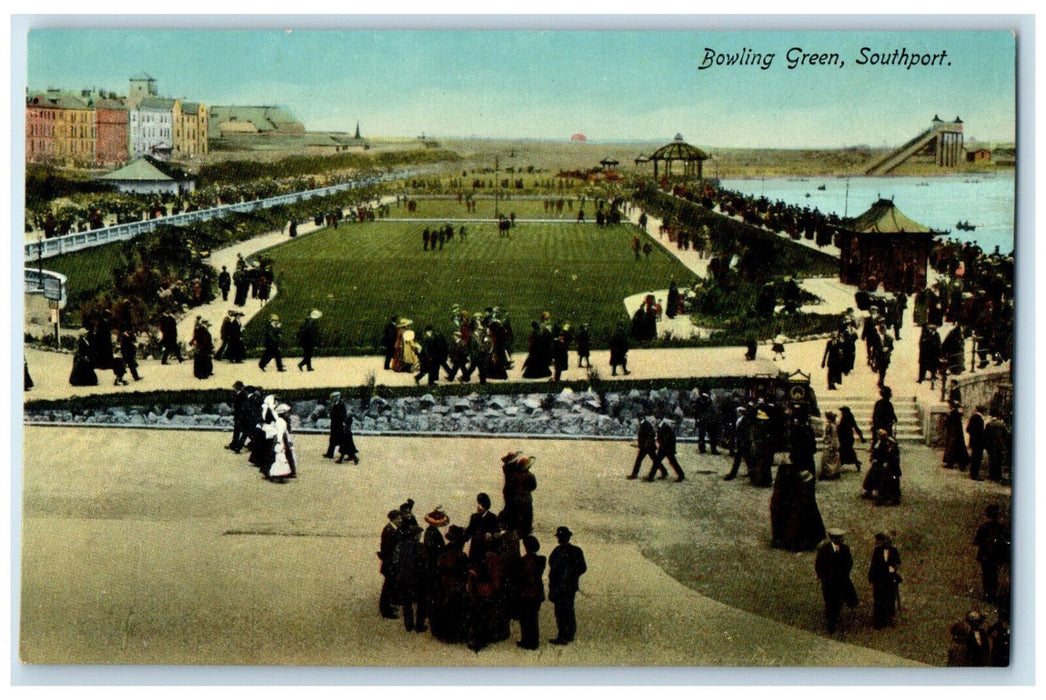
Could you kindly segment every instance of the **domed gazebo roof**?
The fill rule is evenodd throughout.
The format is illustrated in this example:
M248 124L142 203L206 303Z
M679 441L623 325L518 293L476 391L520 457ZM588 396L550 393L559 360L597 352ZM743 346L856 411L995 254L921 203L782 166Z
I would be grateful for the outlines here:
M670 178L673 174L672 163L677 162L682 162L683 166L682 176L687 178L696 177L700 180L703 176L702 169L704 161L709 159L709 155L700 149L685 142L682 135L677 133L672 142L659 148L649 157L649 161L654 163L654 177L658 177L659 163L664 163L664 175Z
M671 143L665 145L658 149L650 156L650 160L670 160L693 161L703 161L709 158L708 154L700 149L685 142L681 134L677 134Z

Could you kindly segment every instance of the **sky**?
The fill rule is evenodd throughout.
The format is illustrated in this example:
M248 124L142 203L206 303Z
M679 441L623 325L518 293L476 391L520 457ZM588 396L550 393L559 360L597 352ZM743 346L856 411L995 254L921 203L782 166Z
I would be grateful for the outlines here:
M353 131L358 120L364 136L410 137L414 136L566 139L578 131L594 141L667 140L680 132L688 142L704 147L830 148L863 145L876 147L900 145L929 126L934 114L949 122L961 116L967 139L994 143L1015 141L1015 38L1007 31L860 31L522 31L248 30L32 29L27 40L27 86L31 89L96 87L126 95L130 76L144 72L156 79L159 94L212 104L279 104L288 106L310 131ZM930 65L872 65L872 56L892 57L899 49ZM788 65L791 56L827 54L826 65ZM733 65L725 64L731 54L741 59Z

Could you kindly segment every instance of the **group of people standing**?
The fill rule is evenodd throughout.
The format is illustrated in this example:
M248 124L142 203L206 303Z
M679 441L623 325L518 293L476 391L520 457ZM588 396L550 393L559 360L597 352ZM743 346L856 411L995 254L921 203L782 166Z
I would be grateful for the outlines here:
M285 403L278 403L274 394L265 394L261 388L256 386L245 386L242 381L235 381L233 389L233 433L231 441L225 447L238 455L246 446L249 453L249 462L259 469L264 478L275 483L284 483L297 477L297 460L291 429L291 407Z
M84 330L78 338L69 380L71 386L98 386L97 370L111 370L114 375L114 386L127 385L126 375L128 371L136 382L142 379L138 372L136 335L127 324L117 332L119 349L117 356L113 340L113 314L107 309L89 319Z
M424 516L424 532L413 514L413 498L388 513L378 553L383 581L378 610L384 618L395 619L402 613L405 630L419 634L430 630L435 638L448 643L465 643L475 652L511 636L511 620L519 621L519 648L531 650L539 648L539 610L546 598L544 575L548 565L548 599L555 607L558 634L548 642L561 646L574 641L577 629L574 602L580 578L588 568L581 549L570 543L572 532L563 525L554 531L559 544L547 559L539 553L541 544L533 532L533 493L538 483L530 470L535 460L516 451L502 457L504 508L495 516L488 493L477 494L476 509L465 528L453 524L441 505Z

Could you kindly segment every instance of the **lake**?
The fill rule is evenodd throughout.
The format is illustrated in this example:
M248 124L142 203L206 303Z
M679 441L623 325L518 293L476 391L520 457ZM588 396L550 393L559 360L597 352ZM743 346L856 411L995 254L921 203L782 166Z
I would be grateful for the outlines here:
M821 212L853 217L865 212L878 198L892 199L895 205L910 218L935 230L947 230L951 239L976 242L988 253L997 245L1003 254L1012 251L1014 242L1015 192L1014 173L999 173L925 177L897 177L803 178L721 179L721 185L727 189L803 207L818 208ZM961 220L977 227L971 232L957 230L956 225Z

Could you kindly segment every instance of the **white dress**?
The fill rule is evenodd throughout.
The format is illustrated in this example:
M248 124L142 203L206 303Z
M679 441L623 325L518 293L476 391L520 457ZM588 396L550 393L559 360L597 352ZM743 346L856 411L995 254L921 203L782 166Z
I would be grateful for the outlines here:
M294 473L296 461L293 449L293 441L286 421L281 417L277 416L276 421L262 425L267 437L274 440L274 460L268 474L270 479L290 478Z

